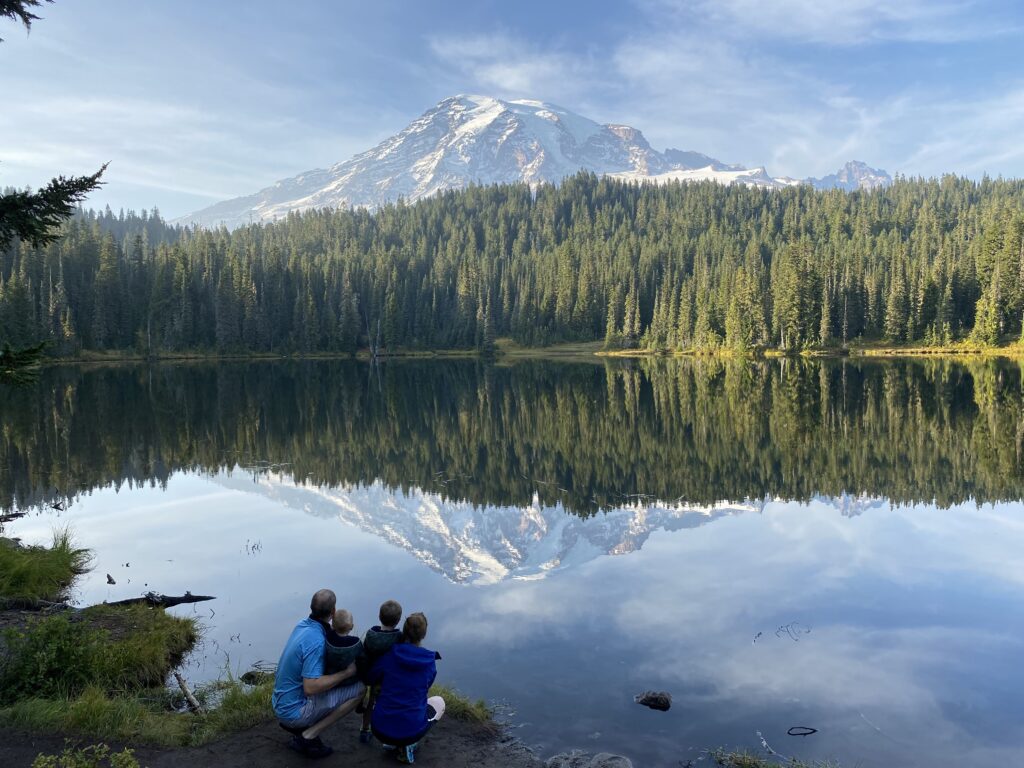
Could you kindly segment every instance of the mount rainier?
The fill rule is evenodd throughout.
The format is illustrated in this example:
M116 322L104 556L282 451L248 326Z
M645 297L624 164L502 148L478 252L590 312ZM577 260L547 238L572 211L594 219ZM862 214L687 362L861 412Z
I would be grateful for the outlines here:
M558 182L581 169L626 180L656 183L705 180L774 188L806 183L818 188L869 189L891 183L890 175L859 162L848 163L837 172L821 179L800 180L770 176L764 168L749 169L724 163L698 152L670 149L660 152L652 148L639 130L625 125L600 124L557 106L533 100L505 101L489 97L461 95L445 99L399 132L371 149L326 169L312 170L284 180L251 195L224 201L175 221L186 225L239 227L251 222L272 221L293 212L319 208L360 207L374 209L400 198L410 202L473 184Z

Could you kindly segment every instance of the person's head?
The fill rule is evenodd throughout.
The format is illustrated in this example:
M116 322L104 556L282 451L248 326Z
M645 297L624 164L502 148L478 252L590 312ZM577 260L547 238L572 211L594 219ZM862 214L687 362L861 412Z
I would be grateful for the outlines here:
M422 612L418 612L409 615L406 619L402 631L403 639L405 642L417 645L426 637L428 624L426 616Z
M402 618L402 606L397 602L393 600L389 600L380 605L379 618L381 626L390 629L396 628Z
M315 620L322 622L326 622L331 618L336 606L336 597L334 592L328 589L321 589L314 594L311 600L310 607L310 617Z
M336 633L340 635L345 635L350 633L354 627L354 622L351 612L345 609L337 609L334 613L332 623L333 628Z

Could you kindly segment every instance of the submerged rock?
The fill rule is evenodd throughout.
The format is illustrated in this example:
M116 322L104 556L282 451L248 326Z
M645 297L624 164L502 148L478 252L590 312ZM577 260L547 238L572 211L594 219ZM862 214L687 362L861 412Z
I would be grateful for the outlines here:
M256 686L274 679L274 673L258 669L253 669L241 675L240 680L249 685Z
M575 750L574 751L557 755L549 759L545 764L545 768L633 768L632 761L623 756L607 753L601 753L593 754Z
M661 711L668 711L671 706L671 694L664 692L647 691L634 697L636 702L647 707Z

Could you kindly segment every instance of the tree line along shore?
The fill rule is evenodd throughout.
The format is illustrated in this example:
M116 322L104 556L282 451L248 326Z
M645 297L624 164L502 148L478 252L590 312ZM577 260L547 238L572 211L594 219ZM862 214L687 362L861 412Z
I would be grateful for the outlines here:
M799 187L777 191L711 184L636 185L580 173L556 187L515 185L475 187L373 212L362 210L314 211L236 230L194 230L168 225L157 213L81 212L64 226L63 237L39 248L16 241L0 254L0 331L12 348L48 340L51 355L116 352L148 356L186 353L283 354L489 350L504 336L520 347L599 342L607 350L693 351L881 349L988 349L1020 339L1024 307L1024 182L1015 180L899 179L887 189L849 193Z

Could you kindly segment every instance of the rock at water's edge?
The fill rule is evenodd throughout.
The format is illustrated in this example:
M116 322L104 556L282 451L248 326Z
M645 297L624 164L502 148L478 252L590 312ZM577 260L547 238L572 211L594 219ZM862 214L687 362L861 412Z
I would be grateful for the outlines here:
M664 692L647 691L634 697L635 701L640 704L650 708L662 711L668 711L671 706L671 694Z

